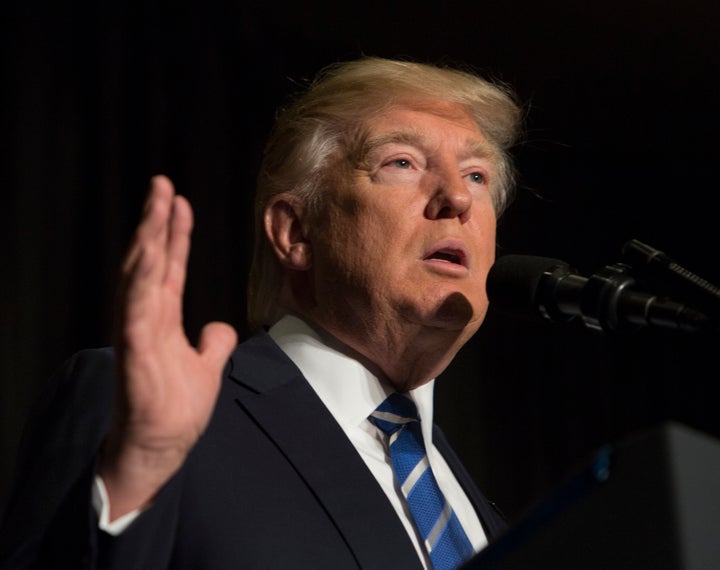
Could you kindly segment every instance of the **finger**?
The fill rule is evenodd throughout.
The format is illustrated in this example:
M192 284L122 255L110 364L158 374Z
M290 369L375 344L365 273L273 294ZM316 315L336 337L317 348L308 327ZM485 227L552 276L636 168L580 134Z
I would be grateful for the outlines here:
M143 214L137 228L130 248L122 268L126 273L135 263L148 243L154 242L161 245L166 241L173 197L175 193L173 185L167 177L160 175L151 178L150 189L143 210Z
M198 351L211 368L219 375L226 363L237 342L237 333L233 327L226 323L218 322L214 322L206 324L201 331L198 343Z
M192 208L187 200L181 196L174 196L168 235L166 271L165 281L168 287L178 295L182 295L186 278L193 220Z
M143 294L147 292L153 282L151 275L157 271L157 266L163 263L162 258L164 254L160 245L152 242L146 242L143 247L139 249L138 254L132 266L128 267L125 273L125 277L121 286L121 293L127 302L132 302L142 298Z
M157 312L158 306L153 310L153 301L157 306L157 301L150 290L160 283L166 268L166 246L171 203L174 195L174 189L171 182L165 176L157 176L152 179L141 222L136 230L135 236L129 252L123 264L116 303L117 334L121 337L132 336L142 332L137 330L147 318Z

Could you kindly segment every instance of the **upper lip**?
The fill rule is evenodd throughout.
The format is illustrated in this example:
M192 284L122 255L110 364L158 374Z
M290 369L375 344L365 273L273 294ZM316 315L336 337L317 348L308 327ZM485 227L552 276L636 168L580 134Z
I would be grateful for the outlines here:
M462 241L450 238L444 239L434 244L423 256L423 260L428 260L433 258L444 259L463 266L469 268L469 255L467 249Z

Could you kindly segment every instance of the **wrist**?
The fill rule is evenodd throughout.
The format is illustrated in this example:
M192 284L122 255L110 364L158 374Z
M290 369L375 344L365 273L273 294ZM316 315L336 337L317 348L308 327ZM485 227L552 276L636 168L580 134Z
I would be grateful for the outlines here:
M101 453L98 472L105 486L110 506L109 519L113 520L135 510L144 508L149 504L157 493L181 467L187 456L187 450L176 448L156 448L132 444L109 436Z

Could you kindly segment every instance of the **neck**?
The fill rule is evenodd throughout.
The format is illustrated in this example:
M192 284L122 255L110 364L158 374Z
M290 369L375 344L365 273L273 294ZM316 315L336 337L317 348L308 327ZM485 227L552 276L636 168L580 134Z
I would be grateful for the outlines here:
M333 326L333 323L319 323L305 315L299 315L317 330L327 344L337 350L359 361L382 381L392 385L397 392L406 392L416 388L434 379L445 370L470 335L465 331L451 331L421 326L407 327L388 326L371 329L356 327Z

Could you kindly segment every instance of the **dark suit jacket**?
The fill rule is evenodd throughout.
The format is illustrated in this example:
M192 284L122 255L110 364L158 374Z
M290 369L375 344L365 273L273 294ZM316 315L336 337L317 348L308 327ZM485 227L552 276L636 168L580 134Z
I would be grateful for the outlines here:
M207 429L176 476L161 491L152 504L119 538L97 531L97 519L89 501L98 448L108 430L113 396L113 357L111 349L83 351L74 356L54 377L23 442L23 455L19 463L19 485L9 506L1 540L3 568L41 567L160 568L200 568L210 570L228 568L419 568L416 553L391 505L356 450L294 364L265 333L238 346L229 360L214 413ZM438 428L434 431L435 442L475 507L490 539L497 537L505 523L477 489Z

